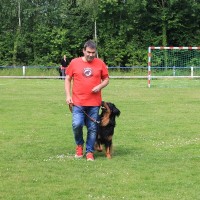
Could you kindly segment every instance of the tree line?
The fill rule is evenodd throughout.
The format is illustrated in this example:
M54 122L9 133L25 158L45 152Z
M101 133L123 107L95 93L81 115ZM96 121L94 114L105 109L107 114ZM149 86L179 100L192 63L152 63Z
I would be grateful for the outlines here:
M23 65L30 66L55 66L59 65L61 57L65 54L69 60L74 57L82 55L82 48L85 41L91 39L96 41L98 48L98 56L104 60L108 66L147 66L147 50L149 46L200 46L200 0L102 0L0 0L0 66L19 66Z

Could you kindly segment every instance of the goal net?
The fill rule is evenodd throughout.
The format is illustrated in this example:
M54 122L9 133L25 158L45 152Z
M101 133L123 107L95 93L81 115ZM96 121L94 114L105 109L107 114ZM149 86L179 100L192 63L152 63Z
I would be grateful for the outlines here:
M174 77L194 77L194 73L193 75L194 69L200 68L200 47L154 47L152 46L148 48L148 87L150 87L150 84L151 78ZM196 77L198 77L198 74L196 74Z

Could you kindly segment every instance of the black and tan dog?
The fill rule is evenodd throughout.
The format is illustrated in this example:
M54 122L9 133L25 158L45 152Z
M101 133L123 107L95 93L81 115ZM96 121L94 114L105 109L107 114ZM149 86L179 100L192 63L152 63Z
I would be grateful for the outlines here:
M100 116L100 123L98 129L97 135L96 144L95 146L97 151L103 151L102 145L106 146L105 147L106 158L111 158L112 150L112 138L114 134L114 130L116 123L116 122L115 118L120 116L120 111L113 103L107 102L102 102L101 108L102 110Z

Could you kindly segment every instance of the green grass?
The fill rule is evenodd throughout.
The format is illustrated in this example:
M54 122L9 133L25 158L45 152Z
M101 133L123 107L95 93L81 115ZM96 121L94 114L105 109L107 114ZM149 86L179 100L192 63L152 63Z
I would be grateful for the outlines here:
M47 68L30 67L25 69L25 75L28 76L59 76L59 73L57 69L55 68L47 69L49 68ZM21 68L17 67L19 68L13 68L9 69L11 68L0 69L0 76L23 76L23 71L21 66Z
M119 69L119 68L114 69L112 68L109 69L109 72L110 76L147 76L148 72L147 66L146 68L142 68L138 67L138 68L129 69L123 68ZM59 76L59 73L56 67L52 68L42 67L26 67L25 71L25 75L28 76ZM181 68L180 69L176 68L176 70L174 73L173 69L162 70L160 69L154 69L152 66L151 72L152 76L174 76L172 75L181 76L191 76L191 71L189 68L185 69ZM21 68L17 67L19 68L7 68L1 69L0 67L0 76L23 76L23 71L21 66ZM199 68L194 68L193 76L198 76L200 75L200 71Z
M102 153L95 153L95 162L88 162L84 159L78 160L73 159L75 146L71 128L71 115L65 103L64 82L60 80L34 79L0 79L0 189L0 199L5 200L95 200L100 199L112 200L199 200L200 170L199 166L200 160L200 136L199 132L200 88L200 80L183 79L179 80L151 80L152 87L147 89L147 80L118 80L111 79L109 86L104 89L103 94L104 100L114 102L121 111L121 115L118 119L113 140L114 146L113 159L107 160Z

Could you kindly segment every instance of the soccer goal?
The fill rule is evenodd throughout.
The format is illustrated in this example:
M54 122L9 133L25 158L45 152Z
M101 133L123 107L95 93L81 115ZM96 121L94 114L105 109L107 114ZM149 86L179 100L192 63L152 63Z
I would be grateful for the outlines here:
M152 46L148 48L148 87L152 86L151 85L151 79L154 78L175 78L200 77L200 73L194 76L194 69L200 69L200 47L154 47ZM152 74L152 69L156 70L155 71L155 75Z

